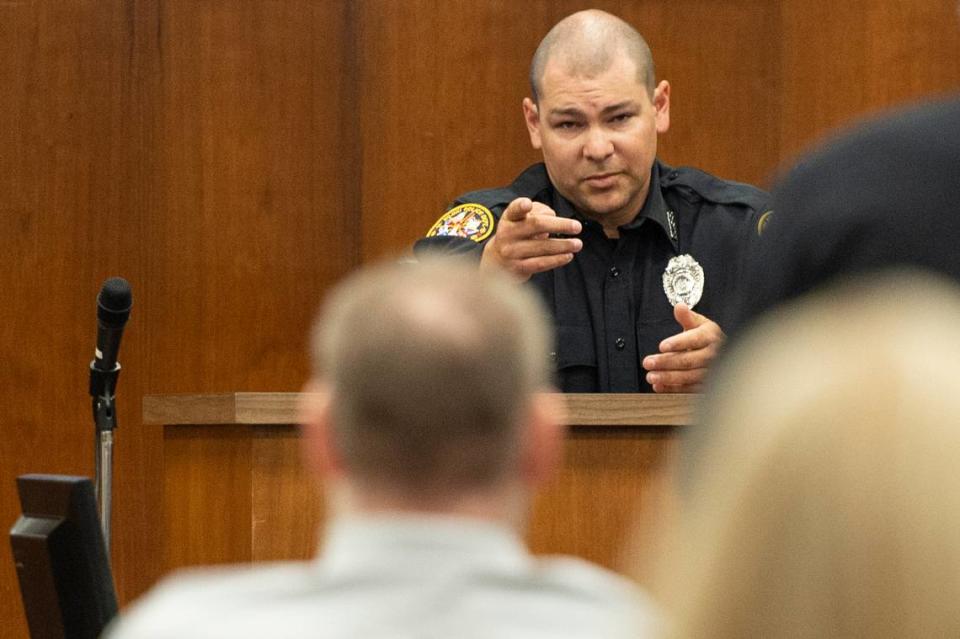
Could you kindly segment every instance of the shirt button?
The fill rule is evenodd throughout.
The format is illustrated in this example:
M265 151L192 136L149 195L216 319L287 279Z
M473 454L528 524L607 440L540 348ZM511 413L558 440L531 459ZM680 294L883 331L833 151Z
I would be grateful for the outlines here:
M620 269L616 267L612 267L609 272L611 277L613 278L617 278L619 277L621 273Z
M626 343L624 338L620 337L618 337L615 341L615 345L617 350L623 350L625 347Z

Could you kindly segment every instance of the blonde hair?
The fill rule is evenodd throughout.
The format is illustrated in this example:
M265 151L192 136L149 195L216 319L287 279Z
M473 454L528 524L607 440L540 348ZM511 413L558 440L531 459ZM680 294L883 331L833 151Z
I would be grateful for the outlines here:
M328 297L314 328L314 375L333 387L334 438L354 478L371 485L422 493L485 487L502 478L516 459L519 423L533 394L547 388L549 381L548 345L553 342L544 310L534 293L503 275L484 272L462 259L434 258L417 263L386 263L359 271L336 288Z
M912 274L895 274L834 288L771 316L746 339L717 373L717 382L705 402L703 455L697 459L663 574L665 601L675 616L677 637L935 637L960 636L960 420L960 290L953 284Z

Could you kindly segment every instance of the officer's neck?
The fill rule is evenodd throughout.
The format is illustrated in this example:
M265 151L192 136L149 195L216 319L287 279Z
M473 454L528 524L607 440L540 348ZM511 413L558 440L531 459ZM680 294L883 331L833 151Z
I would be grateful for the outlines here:
M639 214L645 205L650 186L649 181L645 188L641 191L624 206L616 210L599 214L595 212L580 211L581 215L598 223L601 227L606 237L612 239L618 239L621 233L620 228L632 222Z

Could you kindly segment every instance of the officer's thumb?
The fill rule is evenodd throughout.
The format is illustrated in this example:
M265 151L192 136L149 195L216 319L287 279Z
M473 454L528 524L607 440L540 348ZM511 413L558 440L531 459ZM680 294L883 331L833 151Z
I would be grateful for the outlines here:
M674 316L676 320L685 331L698 327L706 321L705 317L693 311L689 306L684 303L678 303L674 308Z

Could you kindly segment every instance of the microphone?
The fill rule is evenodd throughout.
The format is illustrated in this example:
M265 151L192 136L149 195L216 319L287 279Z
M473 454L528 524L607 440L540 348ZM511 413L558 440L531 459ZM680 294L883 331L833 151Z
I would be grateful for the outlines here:
M97 298L97 315L98 323L97 342L94 359L90 365L90 394L95 400L99 398L106 399L112 403L113 394L120 366L117 360L124 327L128 319L132 305L132 295L129 283L121 277L112 277L105 281Z
M113 277L105 281L97 298L97 312L98 324L97 345L92 366L98 370L106 372L110 372L119 367L117 360L120 343L125 325L128 320L132 304L132 297L130 285L126 280L120 277Z

